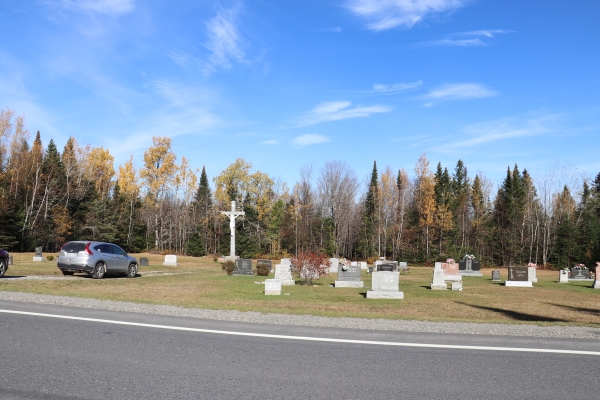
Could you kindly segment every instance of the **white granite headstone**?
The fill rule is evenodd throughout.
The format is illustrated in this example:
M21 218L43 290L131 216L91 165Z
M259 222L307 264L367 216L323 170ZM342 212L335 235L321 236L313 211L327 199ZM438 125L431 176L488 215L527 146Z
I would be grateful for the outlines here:
M35 250L35 254L33 258L33 261L38 262L43 262L43 260L42 247L36 247Z
M569 283L568 270L563 269L559 271L559 283Z
M282 288L282 284L280 280L276 279L266 279L265 282L265 292L264 290L265 295L281 295Z
M339 259L337 258L330 258L330 265L329 272L332 273L336 273L338 272L339 264Z
M291 269L291 265L287 264L277 264L275 268L275 279L281 281L281 285L285 286L296 285L292 275Z
M404 295L403 292L399 291L399 271L375 271L371 274L372 278L372 290L367 291L367 298L372 299L403 299Z
M528 267L528 278L530 282L538 282L538 281L536 273L536 267Z
M163 265L168 266L176 266L178 265L177 260L177 256L175 255L165 255L165 259L164 260Z
M447 289L447 285L444 279L444 271L442 268L441 262L436 262L435 267L433 271L433 280L430 286L431 290L445 290Z
M463 287L462 286L462 282L452 282L451 287L452 290L455 291L462 291Z
M363 261L361 261L360 264L361 270L368 270L368 267L367 262Z

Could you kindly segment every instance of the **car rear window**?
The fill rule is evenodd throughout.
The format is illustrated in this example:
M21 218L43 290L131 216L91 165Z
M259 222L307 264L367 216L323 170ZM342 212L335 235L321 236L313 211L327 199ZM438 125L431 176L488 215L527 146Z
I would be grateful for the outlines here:
M78 253L76 252L84 251L86 247L87 242L70 242L66 244L60 249L68 253Z

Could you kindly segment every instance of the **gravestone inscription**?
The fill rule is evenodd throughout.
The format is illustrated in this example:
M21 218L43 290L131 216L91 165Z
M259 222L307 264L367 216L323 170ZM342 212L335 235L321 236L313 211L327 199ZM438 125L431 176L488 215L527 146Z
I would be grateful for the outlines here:
M580 269L578 268L571 268L570 271L571 271L571 275L570 279L577 280L585 279L589 279L589 269L587 268Z
M367 299L403 299L404 295L399 289L399 271L375 271L371 274L372 278L372 290L367 291Z
M361 267L357 265L351 265L349 266L344 266L338 270L337 278L335 282L335 287L338 288L342 287L346 288L350 287L355 288L360 288L364 287L364 283L361 279Z
M281 295L282 285L280 280L276 279L266 279L265 282L265 292L264 290L265 295Z
M254 275L254 273L252 269L252 260L250 259L236 259L235 262L235 268L233 272L233 275Z
M395 270L395 265L391 263L383 263L385 264L381 264L377 265L377 271L390 271L390 272Z
M38 262L42 262L43 260L42 247L36 247L35 250L35 254L33 258L33 261Z
M524 266L525 267L516 266L508 268L508 279L505 283L505 286L529 287L533 287L532 283L529 279L529 272L528 267Z

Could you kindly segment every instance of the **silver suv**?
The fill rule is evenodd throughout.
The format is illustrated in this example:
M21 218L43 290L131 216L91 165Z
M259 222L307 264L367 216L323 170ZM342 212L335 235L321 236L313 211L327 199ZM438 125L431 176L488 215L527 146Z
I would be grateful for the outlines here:
M89 274L96 279L101 279L107 274L123 274L130 278L136 277L138 266L136 258L130 256L121 248L114 244L104 242L86 241L71 241L62 246L57 261L57 265L64 275L72 275L76 272L84 272Z

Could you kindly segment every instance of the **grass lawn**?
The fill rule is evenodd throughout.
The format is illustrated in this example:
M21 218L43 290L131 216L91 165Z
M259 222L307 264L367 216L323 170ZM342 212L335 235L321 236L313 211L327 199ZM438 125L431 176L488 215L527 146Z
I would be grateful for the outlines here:
M365 295L371 284L370 275L363 273L365 288L332 288L336 274L321 278L316 286L283 286L283 296L267 296L263 294L264 286L254 283L263 281L266 277L252 276L227 276L219 264L206 257L199 258L178 256L178 267L163 266L164 256L149 254L134 254L136 258L148 257L150 266L138 269L141 276L134 279L108 276L100 281L78 273L72 277L64 277L57 267L55 261L33 262L33 253L13 253L14 265L10 265L5 277L0 279L0 290L158 304L165 304L185 307L345 317L412 319L436 321L508 323L534 323L542 325L577 325L600 326L600 290L594 290L590 281L565 284L558 284L558 271L537 271L538 283L534 283L534 288L505 287L499 283L491 281L491 269L483 269L484 277L468 277L463 279L463 291L431 291L429 287L432 277L432 267L411 267L408 274L400 276L400 288L404 293L404 300L366 299ZM502 279L506 279L507 269L500 269ZM34 279L14 279L18 277L37 277Z

